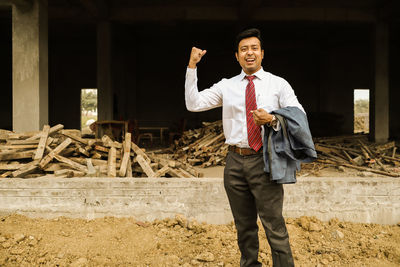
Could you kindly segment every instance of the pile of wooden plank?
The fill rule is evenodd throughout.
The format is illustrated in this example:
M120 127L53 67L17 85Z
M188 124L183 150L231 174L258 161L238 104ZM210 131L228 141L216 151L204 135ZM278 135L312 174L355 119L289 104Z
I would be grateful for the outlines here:
M314 138L315 147L318 153L317 165L322 168L325 166L339 166L394 177L400 177L400 154L395 152L398 150L394 141L388 142L384 144L377 144L369 142L367 135L350 135L348 136L332 137ZM186 131L180 139L175 141L173 158L186 162L192 165L199 165L202 167L207 167L217 165L225 165L225 158L229 147L225 143L221 121L217 121L211 123L203 122L203 127L198 129Z
M383 144L370 143L366 135L354 135L350 136L316 138L314 139L316 151L319 153L317 162L324 164L331 165L340 166L379 174L394 177L400 177L400 157L398 153L396 153L397 147L394 141Z
M222 126L222 121L208 122L203 122L203 128L185 131L179 140L175 140L174 158L184 162L187 162L192 165L201 165L201 167L206 167L218 165L225 165L225 158L228 151L228 146L225 142Z
M62 124L52 127L45 125L42 131L25 133L16 133L4 130L0 130L0 177L35 177L46 176L69 177L105 177L179 177L186 178L203 176L188 164L180 161L164 158L158 155L147 153L131 141L131 133L126 133L123 143L114 141L106 135L99 139L82 138L79 130L64 130Z

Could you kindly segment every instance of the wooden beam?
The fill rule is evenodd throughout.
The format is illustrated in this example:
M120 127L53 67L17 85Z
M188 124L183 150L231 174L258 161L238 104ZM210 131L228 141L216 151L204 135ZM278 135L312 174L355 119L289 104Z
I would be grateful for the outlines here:
M40 161L39 166L39 167L43 169L53 158L72 143L72 141L69 137L65 140L53 150L49 149L52 151L48 154Z
M132 162L130 158L128 160L128 164L126 173L125 177L129 177L129 178L133 176L132 169Z
M50 126L48 125L44 125L39 142L36 152L33 158L35 160L41 160L43 156L45 150L47 139L49 134Z
M61 130L61 134L72 139L81 143L85 145L88 145L88 140L72 134L64 130Z
M12 173L12 177L23 177L28 174L32 172L38 168L38 166L39 160L35 160L29 163L24 165L24 166L13 172Z
M147 176L148 177L155 177L155 173L154 172L148 163L143 157L142 155L137 155L136 160L137 158L137 161Z
M17 163L5 164L0 164L0 170L17 170L25 166L27 164L23 164L16 162Z
M123 143L123 148L124 148L122 160L121 165L119 172L119 176L121 177L125 177L130 157L131 143L131 133L126 133L125 135L125 139Z
M77 163L65 157L58 155L53 156L59 161L68 165L72 168L82 172L87 173L88 171L87 167L83 165Z
M108 157L107 174L110 177L116 177L116 149L115 147L111 147L109 150Z
M29 150L31 151L19 152L0 152L0 160L10 160L19 159L32 158L32 157L36 151L37 150Z
M61 130L64 126L61 124L57 124L59 125L56 125L50 128L49 133L49 135L51 135ZM27 140L33 140L40 139L41 135L41 131L40 133L38 133L26 139Z
M145 159L148 164L150 164L151 160L143 150L135 144L136 143L131 142L131 146L132 150L136 153L134 154L140 155Z

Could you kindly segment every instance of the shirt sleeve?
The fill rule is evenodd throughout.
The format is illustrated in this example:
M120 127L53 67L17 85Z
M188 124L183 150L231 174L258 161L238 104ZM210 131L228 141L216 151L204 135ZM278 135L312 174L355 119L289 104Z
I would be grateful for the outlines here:
M290 85L286 80L282 79L282 84L279 99L279 104L281 108L292 106L297 107L305 113L305 111L301 104L299 102L296 95L295 95L294 91Z
M197 68L195 69L187 68L185 84L185 99L186 107L189 111L198 112L207 110L222 106L222 92L220 86L220 82L207 89L203 90L200 92L198 91L197 82L198 81L197 74Z

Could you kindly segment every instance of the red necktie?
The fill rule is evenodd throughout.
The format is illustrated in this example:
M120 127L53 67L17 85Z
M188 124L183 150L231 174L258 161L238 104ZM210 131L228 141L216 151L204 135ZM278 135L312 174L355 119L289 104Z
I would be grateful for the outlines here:
M251 112L253 110L257 110L257 106L255 94L255 89L254 85L253 80L256 76L246 76L245 78L249 81L246 87L246 112L247 126L248 142L250 147L256 151L258 151L262 146L261 127L257 126L254 121L253 116Z

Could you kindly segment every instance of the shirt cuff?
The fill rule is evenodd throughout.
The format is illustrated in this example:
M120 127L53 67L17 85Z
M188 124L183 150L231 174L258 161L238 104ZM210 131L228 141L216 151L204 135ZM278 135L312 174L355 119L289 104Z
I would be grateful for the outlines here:
M281 128L279 120L278 120L275 125L276 126L271 127L276 131L279 131Z

